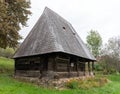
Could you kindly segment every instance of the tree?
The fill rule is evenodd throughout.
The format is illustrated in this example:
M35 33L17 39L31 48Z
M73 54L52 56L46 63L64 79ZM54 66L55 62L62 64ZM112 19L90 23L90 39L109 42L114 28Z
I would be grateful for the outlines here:
M111 69L117 71L119 71L120 73L120 37L114 37L109 39L107 44L106 44L104 49L102 51L102 57L106 57L106 56L109 58L103 58L101 59L105 61L103 65L104 67L105 65L105 69L109 71L111 71Z
M120 58L120 38L118 37L119 38L115 37L114 38L110 38L107 45L108 51L108 53L118 58Z
M3 48L10 47L15 48L17 46L19 38L20 40L21 38L21 36L20 36L18 31L21 29L21 26L26 26L26 22L28 19L28 15L32 14L31 13L30 10L28 10L30 7L30 1L26 0L0 0L0 47Z
M88 47L89 47L95 57L97 57L100 53L100 48L102 44L102 39L100 35L97 31L91 30L86 38Z

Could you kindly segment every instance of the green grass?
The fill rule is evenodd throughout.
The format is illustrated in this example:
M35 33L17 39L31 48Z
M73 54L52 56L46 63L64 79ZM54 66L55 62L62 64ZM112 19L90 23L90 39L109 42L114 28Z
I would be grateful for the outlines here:
M50 94L47 92L51 91L49 90L35 86L31 84L27 83L20 82L13 79L13 78L3 74L1 75L0 76L0 94Z
M36 86L30 83L21 82L16 80L10 75L7 74L9 73L13 73L13 71L14 63L12 59L9 59L3 58L1 56L0 61L0 70L2 70L2 72L0 72L0 94L120 94L120 75L115 75L117 74L105 76L110 80L111 80L111 82L102 87L95 88L85 89L77 89L65 90L59 91L61 90L50 89Z
M9 59L2 57L0 57L0 73L13 73L14 67L14 60L13 59Z

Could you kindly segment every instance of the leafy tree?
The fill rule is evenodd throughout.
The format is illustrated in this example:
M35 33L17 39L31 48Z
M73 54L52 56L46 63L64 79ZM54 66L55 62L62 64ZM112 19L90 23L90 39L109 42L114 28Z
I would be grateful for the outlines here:
M26 26L26 22L28 19L28 15L32 14L31 13L29 9L30 7L30 1L26 0L0 0L0 47L2 48L11 47L13 48L17 46L19 38L20 40L21 38L21 36L20 36L18 31L21 29L21 26Z
M88 47L89 47L95 57L96 57L100 54L100 50L102 43L102 39L100 35L97 31L91 30L86 38Z
M103 56L102 60L106 61L104 62L103 65L105 68L104 69L108 70L106 71L116 70L114 71L119 71L120 73L120 37L113 37L115 38L111 38L109 39L107 44L106 44L104 49L102 49L102 58ZM103 58L106 57L108 58Z
M120 38L118 37L119 38L115 37L114 38L110 38L107 45L108 51L108 53L118 58L120 58Z

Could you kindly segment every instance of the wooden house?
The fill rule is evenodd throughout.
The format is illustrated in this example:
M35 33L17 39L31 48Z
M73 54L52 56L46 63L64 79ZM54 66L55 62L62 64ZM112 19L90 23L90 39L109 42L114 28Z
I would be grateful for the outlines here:
M70 23L56 13L50 9L46 7L43 13L24 41L16 52L14 56L15 62L15 75L19 76L23 76L40 77L40 78L45 77L56 78L67 77L80 76L88 74L91 74L94 68L94 61L96 60L92 54L90 53L88 49Z

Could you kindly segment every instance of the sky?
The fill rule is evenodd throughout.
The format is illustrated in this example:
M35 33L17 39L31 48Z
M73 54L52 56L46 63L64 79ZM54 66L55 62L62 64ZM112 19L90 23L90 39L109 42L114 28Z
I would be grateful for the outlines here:
M112 37L116 37L120 36L120 0L31 0L31 9L32 14L27 22L28 27L23 27L20 32L20 35L22 35L24 40L25 36L26 37L37 21L43 12L44 8L47 7L51 9L57 13L71 23L74 28L79 35L86 44L86 38L90 30L94 30L99 31L97 32L101 35L103 42L103 44L107 43L108 39Z

